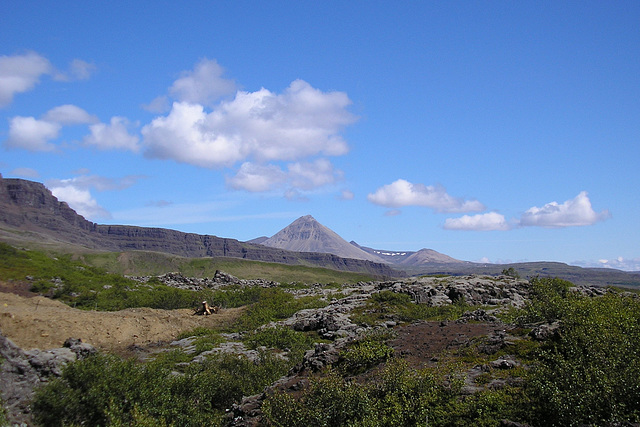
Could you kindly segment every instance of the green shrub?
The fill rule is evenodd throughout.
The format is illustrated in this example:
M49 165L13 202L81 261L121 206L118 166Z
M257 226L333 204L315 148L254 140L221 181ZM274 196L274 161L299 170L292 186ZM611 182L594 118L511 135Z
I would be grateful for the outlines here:
M313 347L315 340L308 335L302 332L296 331L290 328L282 326L260 329L248 335L244 338L244 343L251 349L255 349L261 346L288 351L290 359L301 361L305 351Z
M393 349L385 341L389 336L385 334L370 334L352 344L345 350L341 352L339 364L341 372L348 375L355 375L366 371L393 356Z
M296 298L291 294L279 288L259 288L260 292L256 301L250 305L236 322L232 329L240 331L253 330L264 324L290 317L299 310L313 308L320 308L326 306L327 302L322 300L316 296Z
M263 353L256 364L242 356L224 355L208 358L202 363L187 365L182 375L173 375L164 363L139 364L131 360L123 360L113 356L99 354L71 364L64 371L62 377L52 381L37 391L32 406L34 417L38 424L47 426L84 425L102 426L111 425L174 425L187 426L220 425L225 409L245 395L255 394L285 374L289 368L287 362Z
M558 304L559 309L554 316L561 319L561 329L557 339L545 343L529 385L531 395L536 397L538 410L537 417L543 425L600 425L625 421L640 422L640 302L637 298L613 294L607 294L600 297L591 298L568 295L564 304Z
M525 315L518 320L521 323L552 322L561 318L569 306L579 295L575 293L571 293L568 289L574 286L571 282L562 279L554 278L544 278L536 277L530 281L529 300L525 309Z

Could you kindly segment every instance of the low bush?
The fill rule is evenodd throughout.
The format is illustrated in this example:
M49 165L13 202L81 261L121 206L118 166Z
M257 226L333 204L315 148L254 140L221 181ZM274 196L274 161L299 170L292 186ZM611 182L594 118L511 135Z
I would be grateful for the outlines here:
M257 363L234 355L226 355L208 358L203 363L189 364L181 375L172 374L165 364L156 363L139 364L131 360L123 360L114 356L99 354L69 365L60 378L52 381L37 391L32 406L33 416L39 425L53 426L76 425L174 425L187 426L220 425L225 409L245 395L255 394L285 374L289 368L289 363L263 353Z
M244 338L244 343L251 349L255 349L262 346L275 349L283 350L289 352L289 359L293 361L301 361L305 351L313 347L315 341L310 335L282 326L260 329L248 335Z

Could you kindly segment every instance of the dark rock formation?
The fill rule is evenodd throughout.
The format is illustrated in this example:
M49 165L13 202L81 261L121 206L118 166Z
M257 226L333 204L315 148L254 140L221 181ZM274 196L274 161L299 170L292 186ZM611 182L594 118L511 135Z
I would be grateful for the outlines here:
M7 413L9 423L31 425L30 401L33 397L35 389L42 384L48 382L52 378L60 376L65 365L76 360L81 360L96 352L94 347L83 342L79 339L70 338L64 342L64 348L43 351L36 349L28 351L23 351L10 340L0 334L0 354L2 361L0 368L0 391Z

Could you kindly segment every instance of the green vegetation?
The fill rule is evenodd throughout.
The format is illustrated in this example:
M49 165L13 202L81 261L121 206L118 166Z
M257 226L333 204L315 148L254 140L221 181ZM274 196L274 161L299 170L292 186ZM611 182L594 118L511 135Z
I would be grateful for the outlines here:
M0 279L31 283L31 290L60 300L72 306L83 309L114 310L135 307L145 307L169 309L193 307L211 295L208 291L199 293L169 287L157 282L141 284L120 275L107 273L101 268L93 267L72 259L71 255L61 254L51 256L39 251L20 250L6 244L0 243Z
M330 426L351 425L382 426L400 425L413 426L498 426L503 419L539 426L620 425L626 422L640 422L640 299L629 293L610 292L600 297L586 297L574 291L571 283L560 279L536 278L532 282L531 302L517 313L520 324L560 322L560 331L554 337L540 344L526 337L526 327L512 331L521 337L491 357L479 351L482 340L442 358L442 364L436 368L414 369L398 358L390 358L381 372L372 368L388 356L375 358L379 348L369 342L360 348L370 363L354 365L352 369L366 371L367 383L349 381L346 370L331 370L312 379L311 386L297 399L286 393L274 394L262 406L270 423L275 426L322 425ZM474 384L487 385L498 379L504 386L487 388L471 395L460 395L465 371L474 366L486 366L489 361L508 353L529 366L506 370L490 369L476 377ZM402 297L383 295L368 306L392 312L404 304Z
M462 399L459 395L465 380L450 366L413 370L401 359L392 359L373 380L363 384L346 380L335 371L329 371L326 375L312 379L311 385L298 400L285 393L272 395L263 406L263 411L272 426L309 426L313 425L334 426L498 426L501 417L515 418L518 414L513 411L514 401L522 398L517 390L509 388L491 392L483 392Z
M138 364L130 360L124 361L114 356L99 354L70 365L59 379L55 379L37 392L32 406L37 424L46 426L85 425L105 426L146 425L152 426L173 425L187 426L220 425L225 409L244 395L255 394L287 372L289 366L287 362L263 353L258 363L230 355L209 358L203 363L189 365L183 374L175 375L163 365L152 362L144 365Z
M451 320L459 318L465 312L475 308L462 301L458 301L453 304L442 306L429 306L425 304L417 304L412 302L410 296L406 294L397 293L390 291L382 291L373 295L367 302L365 306L358 308L352 312L351 319L358 324L373 326L378 324L386 320L391 320L409 322L420 320Z
M188 277L212 277L218 269L243 279L261 279L275 281L281 283L354 283L373 280L371 276L365 274L339 271L323 268L298 265L289 265L232 258L219 257L209 258L185 258L174 255L153 252L135 251L136 252L83 254L81 257L87 264L99 267L113 273L142 276L147 275L159 275L169 272L179 272Z
M561 330L556 339L545 343L539 355L539 363L532 372L529 388L531 393L539 398L537 417L547 425L601 425L625 421L640 422L640 300L636 297L612 292L597 298L583 297L567 291L567 282L551 279L537 279L532 282L537 293L526 314L542 317L547 321L557 320L561 321ZM548 308L542 309L543 303Z
M247 347L254 350L263 346L272 349L282 350L288 352L287 358L294 364L301 362L306 350L310 349L318 339L308 334L285 327L281 326L276 327L261 329L246 335L243 341Z
M385 342L392 334L371 333L351 345L344 351L340 354L339 368L342 373L346 375L356 375L362 373L387 360L393 356L394 350Z
M253 330L260 326L273 321L282 320L290 317L298 311L303 309L318 308L325 307L328 303L315 296L309 296L297 298L279 288L266 288L261 290L259 299L248 307L240 318L236 322L233 327L234 330L241 331Z
M412 367L386 343L392 336L384 333L366 335L345 348L335 366L310 377L310 386L295 395L281 392L269 396L262 407L268 424L275 426L393 426L496 426L504 419L536 426L619 425L625 422L640 423L640 298L631 293L612 290L601 297L584 297L566 280L537 277L531 280L530 299L523 309L509 308L503 317L519 327L510 333L517 337L491 356L483 352L484 339L472 341L459 349L438 355L439 364L420 369ZM289 265L270 277L289 277L289 285L267 288L234 286L199 293L167 287L155 280L143 285L104 270L120 263L118 254L77 257L18 249L0 242L0 280L29 282L34 290L80 308L108 310L141 306L164 308L193 307L204 299L225 308L245 307L235 323L222 329L198 328L183 334L178 338L194 337L194 353L177 350L157 355L153 361L140 363L101 353L67 366L62 376L39 389L31 407L39 425L138 425L157 426L180 425L223 425L224 411L243 396L258 393L290 370L318 340L316 336L282 327L260 328L270 322L285 319L301 309L323 307L328 303L319 297L295 297L285 288L299 288L301 279ZM403 321L456 319L473 308L460 301L438 308L413 303L408 295L385 291L373 295L363 306L351 313L352 319L360 325L376 325L387 320ZM226 266L214 260L184 260L173 257L186 275L208 275L211 270L222 269L240 277L256 278L268 264L230 260ZM203 363L184 363L223 342L222 332L242 332L246 347L260 351L257 363L236 355L209 356ZM526 335L536 325L558 322L557 334L540 344ZM521 365L505 370L490 367L490 362L501 356L516 357ZM467 383L483 389L473 394L461 394L468 371L480 365L485 368ZM314 282L336 283L341 280L320 269L308 269ZM127 254L145 269L164 259ZM281 358L276 352L287 352L288 358Z
M517 270L513 267L511 267L503 269L501 274L506 276L518 279L520 278L520 275Z

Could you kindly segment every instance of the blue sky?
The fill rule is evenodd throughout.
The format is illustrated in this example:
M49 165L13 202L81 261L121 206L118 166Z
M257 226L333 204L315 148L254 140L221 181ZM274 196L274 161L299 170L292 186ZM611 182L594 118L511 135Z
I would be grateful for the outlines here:
M348 240L379 249L408 250L430 248L462 260L489 262L549 261L640 270L640 170L640 2L474 2L361 1L105 2L23 2L4 2L0 10L0 174L40 181L84 216L98 223L154 226L245 240L274 233L307 213Z

